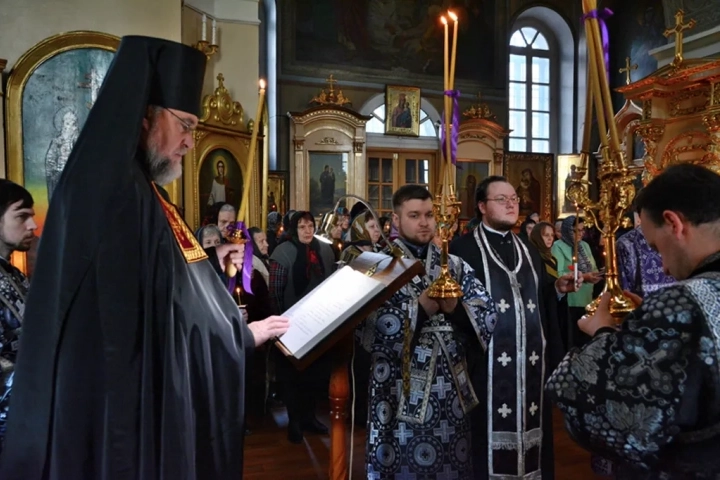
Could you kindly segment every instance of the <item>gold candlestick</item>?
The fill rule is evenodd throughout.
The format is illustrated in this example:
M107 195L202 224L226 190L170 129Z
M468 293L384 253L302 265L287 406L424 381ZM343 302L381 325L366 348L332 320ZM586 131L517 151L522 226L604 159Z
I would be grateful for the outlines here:
M456 53L458 18L454 13L449 11L448 15L454 22L452 57L448 66L448 56L449 44L447 19L442 15L441 20L445 27L444 64L444 109L445 123L442 127L445 131L445 148L441 156L441 186L433 204L433 210L441 240L441 273L429 287L428 297L436 299L460 298L463 294L461 287L450 272L448 261L449 242L453 233L453 228L456 223L460 213L461 202L456 201L454 181L452 177L452 129L459 126L451 124L453 104L452 99L445 92L453 90Z
M568 198L577 204L578 208L585 211L586 223L593 225L601 231L606 245L606 283L603 293L607 292L611 293L610 312L618 324L630 312L634 309L634 304L623 292L618 280L617 259L615 248L615 235L622 222L623 217L635 197L634 174L628 167L624 153L621 148L613 113L607 76L601 45L600 31L597 19L587 17L585 21L589 52L589 83L588 88L592 91L602 144L601 151L603 159L597 175L600 183L599 199L595 202L589 199L587 186L581 181L587 169L585 158L582 165L568 190ZM597 9L597 0L583 0L583 9L585 14ZM591 314L596 311L599 301L599 297L585 308ZM590 122L586 120L585 129L591 128ZM583 140L590 138L587 130ZM583 145L583 150L590 147Z

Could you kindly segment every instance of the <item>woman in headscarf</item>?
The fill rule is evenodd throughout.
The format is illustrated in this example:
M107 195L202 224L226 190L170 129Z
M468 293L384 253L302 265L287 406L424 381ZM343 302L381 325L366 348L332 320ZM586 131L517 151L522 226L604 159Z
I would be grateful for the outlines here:
M309 211L298 211L292 217L288 230L289 240L278 245L270 258L269 289L271 304L275 312L284 312L294 305L332 274L335 268L335 261L331 246L315 238L315 220ZM315 416L316 396L327 389L329 380L329 363L322 357L300 373L284 355L278 354L277 376L284 392L284 400L288 410L288 440L293 443L301 443L303 439L303 431L325 434L329 431Z
M248 323L266 318L272 314L269 293L269 268L268 245L265 234L259 227L252 227L248 231L251 237L253 251L251 287L252 294L243 291L241 299L245 307ZM246 389L245 398L249 413L261 415L264 409L265 398L269 390L269 382L271 375L267 373L273 370L270 366L270 346L262 345L254 355L248 359L248 376L247 381L250 387ZM241 272L236 278L237 285L242 285ZM246 435L250 433L249 427L246 427ZM258 354L260 350L263 354Z
M529 243L529 236L533 228L535 227L536 223L535 221L528 217L525 221L523 221L520 227L518 235L519 237Z
M597 266L589 245L582 240L584 225L581 217L579 223L576 230L576 216L569 216L563 220L561 228L561 239L555 242L551 248L551 253L558 261L557 270L560 275L572 272L574 244L578 241L578 256L577 261L579 273L583 279L583 284L578 291L567 294L569 309L569 338L568 343L570 347L581 346L587 341L588 337L580 331L577 325L577 320L585 314L585 307L593 300L593 285L597 283L602 279L602 275L597 271Z
M222 243L222 234L220 230L215 224L209 224L199 228L195 233L196 238L200 242L201 246L205 249L212 247L216 247Z
M291 239L290 228L290 223L295 213L298 213L294 210L290 210L283 216L282 221L281 230L278 239L277 246Z
M340 257L340 261L346 264L349 263L365 251L380 252L382 249L380 244L381 236L381 229L371 211L365 211L357 216L350 226L348 234L348 242Z
M555 240L554 227L550 223L544 222L539 222L534 227L530 234L529 241L539 252L546 271L550 277L556 280L559 276L557 259L553 255L551 249ZM559 330L562 334L562 338L566 351L568 348L569 335L568 318L568 303L567 294L558 301L557 316L558 320Z
M265 319L272 314L272 309L270 305L269 288L269 268L268 245L265 233L259 227L253 227L248 230L251 236L253 252L252 265L253 269L252 274L251 286L252 294L244 292L242 297L248 316L248 322Z
M332 212L328 212L323 215L320 228L328 228L329 232L321 232L328 234L332 243L330 244L336 261L340 259L341 252L344 247L343 240L343 231L341 223L343 221L342 217L336 215L332 215ZM333 223L328 225L328 221Z
M282 222L282 217L279 212L273 211L268 214L267 223L266 238L268 245L268 251L267 255L271 255L278 243L278 238L279 232Z
M539 252L545 266L547 273L555 279L559 278L558 269L558 262L552 254L551 249L555 239L554 237L553 226L546 222L540 222L535 225L530 233L529 240L532 245L536 247Z

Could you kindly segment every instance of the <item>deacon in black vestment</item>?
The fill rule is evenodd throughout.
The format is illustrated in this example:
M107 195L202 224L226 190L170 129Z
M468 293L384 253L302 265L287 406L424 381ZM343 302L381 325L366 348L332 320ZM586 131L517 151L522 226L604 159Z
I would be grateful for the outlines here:
M236 247L224 246L205 252L159 186L180 177L183 155L192 147L206 62L203 53L175 42L143 37L124 37L53 196L28 299L0 477L5 480L199 480L238 479L242 477L245 357L255 346L286 330L287 320L275 317L248 325L215 272L228 256L238 265L242 256Z
M476 192L476 202L484 218L480 225L451 244L451 252L467 262L492 296L498 312L496 327L485 354L476 356L470 374L481 405L472 412L472 447L474 479L554 479L551 407L544 397L544 384L547 376L564 356L556 311L559 296L574 289L572 274L555 279L548 275L537 250L519 239L511 230L518 220L518 197L512 185L503 177L494 176L482 181Z

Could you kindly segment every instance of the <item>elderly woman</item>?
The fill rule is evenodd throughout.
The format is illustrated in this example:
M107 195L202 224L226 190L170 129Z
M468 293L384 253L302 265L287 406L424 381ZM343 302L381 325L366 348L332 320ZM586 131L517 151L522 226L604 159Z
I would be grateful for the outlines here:
M204 249L212 247L216 247L222 243L222 233L220 229L214 224L208 224L198 229L195 234L197 239L200 243Z

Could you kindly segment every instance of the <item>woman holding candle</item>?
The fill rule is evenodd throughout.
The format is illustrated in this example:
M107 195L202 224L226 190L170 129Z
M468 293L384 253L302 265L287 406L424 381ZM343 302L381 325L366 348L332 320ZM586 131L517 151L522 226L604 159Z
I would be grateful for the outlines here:
M573 264L577 264L578 274L583 278L583 284L580 289L567 295L569 308L569 320L567 342L568 346L581 346L588 338L577 327L577 320L585 314L585 308L593 299L593 285L602 280L602 274L598 272L597 265L589 245L582 238L584 227L583 219L579 217L578 228L575 226L577 216L569 216L563 220L561 231L562 235L561 240L554 243L551 249L551 253L557 260L557 267L559 274L567 273L573 271ZM573 251L577 242L577 259L574 258Z

